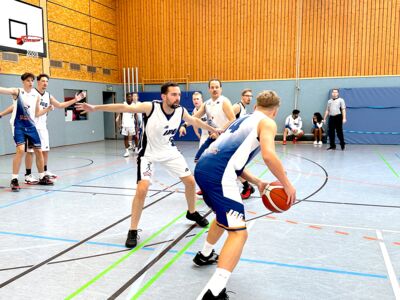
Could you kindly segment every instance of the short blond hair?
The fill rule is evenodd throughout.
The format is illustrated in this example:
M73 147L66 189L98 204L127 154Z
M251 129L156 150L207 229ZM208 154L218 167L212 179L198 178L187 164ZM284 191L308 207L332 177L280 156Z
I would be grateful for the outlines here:
M203 97L203 96L201 92L194 92L192 96L192 98L195 96L200 96L201 100Z
M280 98L275 91L269 90L264 90L257 95L257 106L265 108L272 108L279 107L280 105Z

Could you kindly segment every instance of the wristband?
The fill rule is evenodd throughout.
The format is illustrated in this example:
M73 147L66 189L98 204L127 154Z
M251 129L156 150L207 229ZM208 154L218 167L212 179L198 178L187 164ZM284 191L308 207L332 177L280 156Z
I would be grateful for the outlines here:
M182 126L186 129L187 128L187 124L185 123L184 123L180 126Z

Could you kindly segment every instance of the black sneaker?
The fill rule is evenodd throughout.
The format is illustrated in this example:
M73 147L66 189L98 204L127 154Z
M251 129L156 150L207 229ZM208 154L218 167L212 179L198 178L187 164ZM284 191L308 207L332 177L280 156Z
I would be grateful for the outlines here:
M241 198L244 199L248 199L255 191L254 187L250 184L249 183L248 188L243 188L242 192L241 193Z
M20 190L20 188L19 183L17 178L15 178L11 180L10 186L12 191L15 192L19 192Z
M189 213L191 212L187 211L186 218L192 221L194 221L201 227L205 227L209 224L208 220L204 217L202 216L196 211L193 213Z
M138 230L129 230L128 233L127 238L125 244L126 247L128 248L132 248L136 247L137 243L137 241L141 238L138 235Z
M199 251L196 255L193 260L194 263L198 266L210 265L218 262L219 255L218 254L217 255L213 249L209 256L205 256Z
M210 300L214 299L223 300L229 300L229 298L226 292L226 288L225 288L218 294L220 295L214 296L212 293L210 289L208 289L206 293L203 296L202 300Z
M345 144L342 144L341 146L341 150L344 151L345 149Z
M39 181L39 185L53 185L54 183L50 178L48 175L46 175L42 177Z
M336 146L332 147L334 146L331 146L326 149L327 150L336 150Z

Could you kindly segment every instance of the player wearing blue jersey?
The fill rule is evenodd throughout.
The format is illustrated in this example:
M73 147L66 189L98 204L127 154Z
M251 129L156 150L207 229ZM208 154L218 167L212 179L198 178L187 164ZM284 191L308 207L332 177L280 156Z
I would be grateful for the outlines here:
M258 95L255 113L240 118L231 124L225 132L206 150L197 163L195 170L195 178L197 183L203 191L204 200L216 215L216 219L212 222L206 241L202 250L198 252L193 261L198 266L206 265L218 262L217 270L200 294L198 299L227 299L226 290L226 285L231 273L240 259L241 253L247 238L247 234L244 208L239 188L236 183L236 178L240 176L257 186L261 194L268 183L251 174L245 167L261 150L261 155L265 163L272 173L282 184L288 196L288 202L294 203L296 192L286 175L282 164L275 152L275 138L277 127L274 120L280 104L280 99L274 91L264 91ZM226 229L228 236L218 257L213 248Z

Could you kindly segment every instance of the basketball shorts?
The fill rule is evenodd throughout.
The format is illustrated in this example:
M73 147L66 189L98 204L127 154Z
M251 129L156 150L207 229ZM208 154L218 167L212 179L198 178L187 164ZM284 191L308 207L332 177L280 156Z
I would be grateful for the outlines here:
M197 162L200 158L201 156L204 152L211 144L211 143L215 141L215 139L213 139L210 137L208 137L203 143L200 147L195 156L194 161Z
M134 135L135 135L136 131L135 133L135 128L133 127L122 127L121 131L121 135L125 136Z
M50 150L49 141L49 136L48 129L46 128L42 129L37 129L37 131L39 135L41 143L41 147L42 151L48 151ZM27 152L34 152L32 147L27 147Z
M39 135L36 128L34 127L13 127L13 133L14 139L16 146L18 146L26 143L27 142L30 146L34 148L39 149L41 148L41 143Z
M288 134L289 136L292 135L296 136L301 135L303 134L303 130L299 130L294 133L291 129L287 128L288 130Z
M188 166L184 157L180 153L176 158L160 161L153 161L150 157L146 156L139 156L137 160L138 167L137 168L137 183L141 180L147 180L151 182L152 177L153 177L156 166L162 165L172 176L180 178L188 176L192 174Z
M210 178L210 173L200 169L196 165L195 172L195 178L196 182L202 191L203 193L203 198L206 204L213 210L216 215L216 221L217 225L229 231L246 230L245 213L243 204L241 200L240 191L235 179L230 183L224 183L215 179Z

